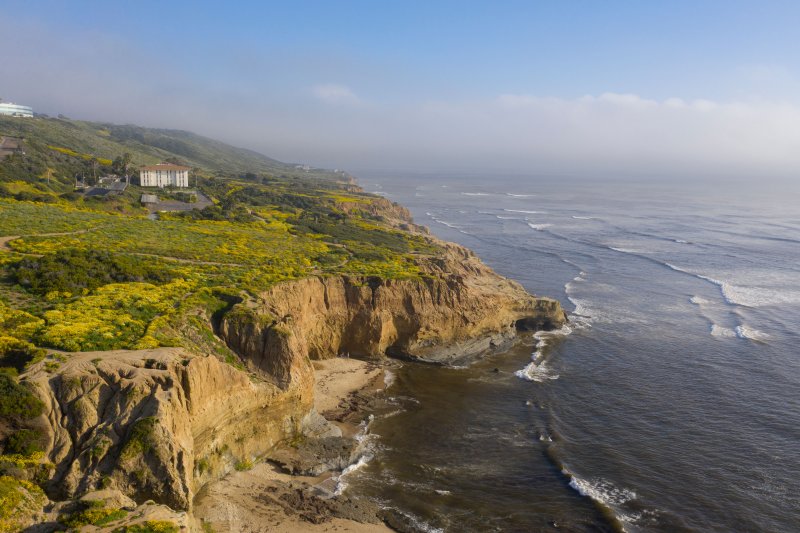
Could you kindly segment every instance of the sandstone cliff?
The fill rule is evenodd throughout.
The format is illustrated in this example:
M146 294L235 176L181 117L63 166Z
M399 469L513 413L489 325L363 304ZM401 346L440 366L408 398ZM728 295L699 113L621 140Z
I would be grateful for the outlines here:
M557 301L530 296L521 286L494 273L464 247L441 242L442 255L420 259L422 277L396 280L346 276L316 277L277 284L254 299L239 303L222 317L217 332L244 364L246 372L211 356L191 354L179 348L70 354L57 371L40 362L23 375L47 406L37 423L46 436L45 458L55 466L46 485L51 499L73 498L99 488L117 489L140 503L151 499L178 509L189 510L199 488L240 464L267 453L275 444L298 433L312 416L314 375L310 360L334 357L339 354L371 358L394 356L438 362L452 362L511 339L519 329L550 329L560 327L567 319Z
M283 365L287 362L333 357L339 354L371 358L393 356L437 362L449 362L472 355L514 336L518 330L558 329L567 319L558 301L531 296L517 283L500 276L487 267L469 249L450 243L439 243L444 251L439 257L419 259L424 276L420 278L394 280L390 279L339 276L310 278L278 284L260 295L258 300L240 304L222 320L220 333L230 347L243 356L249 368L276 376L278 386L287 387L294 370ZM295 353L293 357L275 357L283 349Z
M54 376L39 363L23 376L46 403L46 411L37 423L46 435L46 458L56 466L46 488L53 499L71 498L100 487L116 488L140 502L151 499L178 509L189 509L195 492L206 482L219 477L238 463L262 455L277 443L297 432L313 401L313 373L301 376L292 387L283 390L210 356L195 356L177 348L164 348L154 350L86 353L72 354Z

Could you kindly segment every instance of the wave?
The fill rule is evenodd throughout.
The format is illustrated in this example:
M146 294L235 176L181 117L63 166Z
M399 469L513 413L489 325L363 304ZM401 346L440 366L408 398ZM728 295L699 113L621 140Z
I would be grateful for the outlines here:
M800 291L754 286L743 286L692 271L664 261L664 265L675 271L690 275L713 284L719 288L723 298L728 304L754 308L784 304L795 304L800 303Z
M547 228L552 226L552 224L548 223L538 224L528 223L528 226L533 229L539 231L541 231Z
M515 375L519 378L528 381L542 383L551 380L555 380L561 376L553 372L553 370L544 362L537 364L534 360L522 369L515 372Z
M507 196L521 198L526 198L538 196L534 194L522 194L506 193Z
M584 479L566 470L561 471L570 478L569 485L583 496L588 497L598 502L607 506L614 506L624 504L636 498L636 493L630 489L618 488L609 481L601 478L594 479L590 481Z
M639 255L647 253L642 251L626 248L609 246L608 248L612 250L617 252L635 255Z
M461 192L462 195L469 196L487 196L490 194L486 193L479 193Z
M542 383L551 380L557 380L560 376L551 369L543 359L545 355L544 350L548 343L548 339L555 337L562 337L571 334L573 330L569 325L565 325L557 330L537 332L534 336L537 340L534 351L531 357L531 362L522 369L515 372L515 375L519 378L528 381Z
M384 369L384 389L388 389L395 381L396 377L395 373L388 369Z
M452 223L439 219L435 217L431 216L432 220L438 223L446 226L453 229L460 229L458 226Z
M497 219L504 220L519 220L519 218L518 217L508 216L495 215Z
M542 211L526 210L504 209L502 211L514 213L533 214L545 214L547 213Z
M767 334L758 330L751 328L745 325L740 325L735 328L735 334L738 338L742 339L746 339L755 341L764 342L771 337Z
M711 303L710 301L703 298L699 296L696 295L691 297L689 301L694 304L697 305L706 305Z
M596 217L586 216L577 216L573 215L572 217L573 219L582 220L594 220L595 218Z
M712 336L717 337L737 337L736 332L732 329L720 326L716 324L712 324L710 332Z
M334 496L340 496L348 486L348 484L344 478L367 464L372 459L372 455L362 455L356 462L346 467L338 477L336 488L334 492Z

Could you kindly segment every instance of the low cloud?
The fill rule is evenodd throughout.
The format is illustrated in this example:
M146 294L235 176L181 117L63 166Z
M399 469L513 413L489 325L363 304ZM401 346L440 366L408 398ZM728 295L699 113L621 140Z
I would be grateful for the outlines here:
M310 83L321 76L318 65L298 66L281 77L280 86L266 76L237 77L236 72L195 71L168 57L151 57L130 43L98 33L83 37L16 21L0 20L0 44L6 59L0 63L0 95L47 113L87 119L186 129L288 161L348 169L429 170L597 175L686 176L721 175L763 177L800 174L800 106L792 101L742 98L736 101L673 98L654 99L641 95L610 92L571 99L513 92L471 101L453 98L422 101L403 96L396 87L362 79L358 83L371 83L369 105L344 83ZM778 68L756 68L749 74L758 79L791 75Z
M358 96L348 87L344 85L332 83L327 83L312 87L312 93L317 99L330 104L357 104L361 102Z

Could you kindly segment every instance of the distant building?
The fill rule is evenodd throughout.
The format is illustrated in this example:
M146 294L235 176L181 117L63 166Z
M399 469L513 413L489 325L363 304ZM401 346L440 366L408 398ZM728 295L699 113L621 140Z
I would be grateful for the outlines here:
M16 153L23 154L25 153L22 147L22 139L15 138L2 136L0 139L0 160L1 160L8 156Z
M20 105L8 102L0 102L0 115L29 118L33 118L33 111L31 107L27 106Z
M165 163L141 167L140 172L140 185L144 187L168 187L168 186L185 188L189 186L188 174L190 167L183 166Z

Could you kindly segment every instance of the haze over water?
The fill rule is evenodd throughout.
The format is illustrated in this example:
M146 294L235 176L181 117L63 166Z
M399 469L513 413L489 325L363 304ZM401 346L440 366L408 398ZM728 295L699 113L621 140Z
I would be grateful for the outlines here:
M437 236L469 246L498 272L521 282L531 292L558 298L572 315L569 330L537 337L467 368L403 367L389 391L400 411L374 420L370 445L375 458L347 478L351 491L369 495L414 517L422 529L452 531L624 530L629 531L793 531L800 522L800 364L797 327L800 322L800 212L793 195L706 184L657 185L644 182L593 182L428 176L412 178L386 175L361 179L361 184L411 208L417 222L429 226Z

